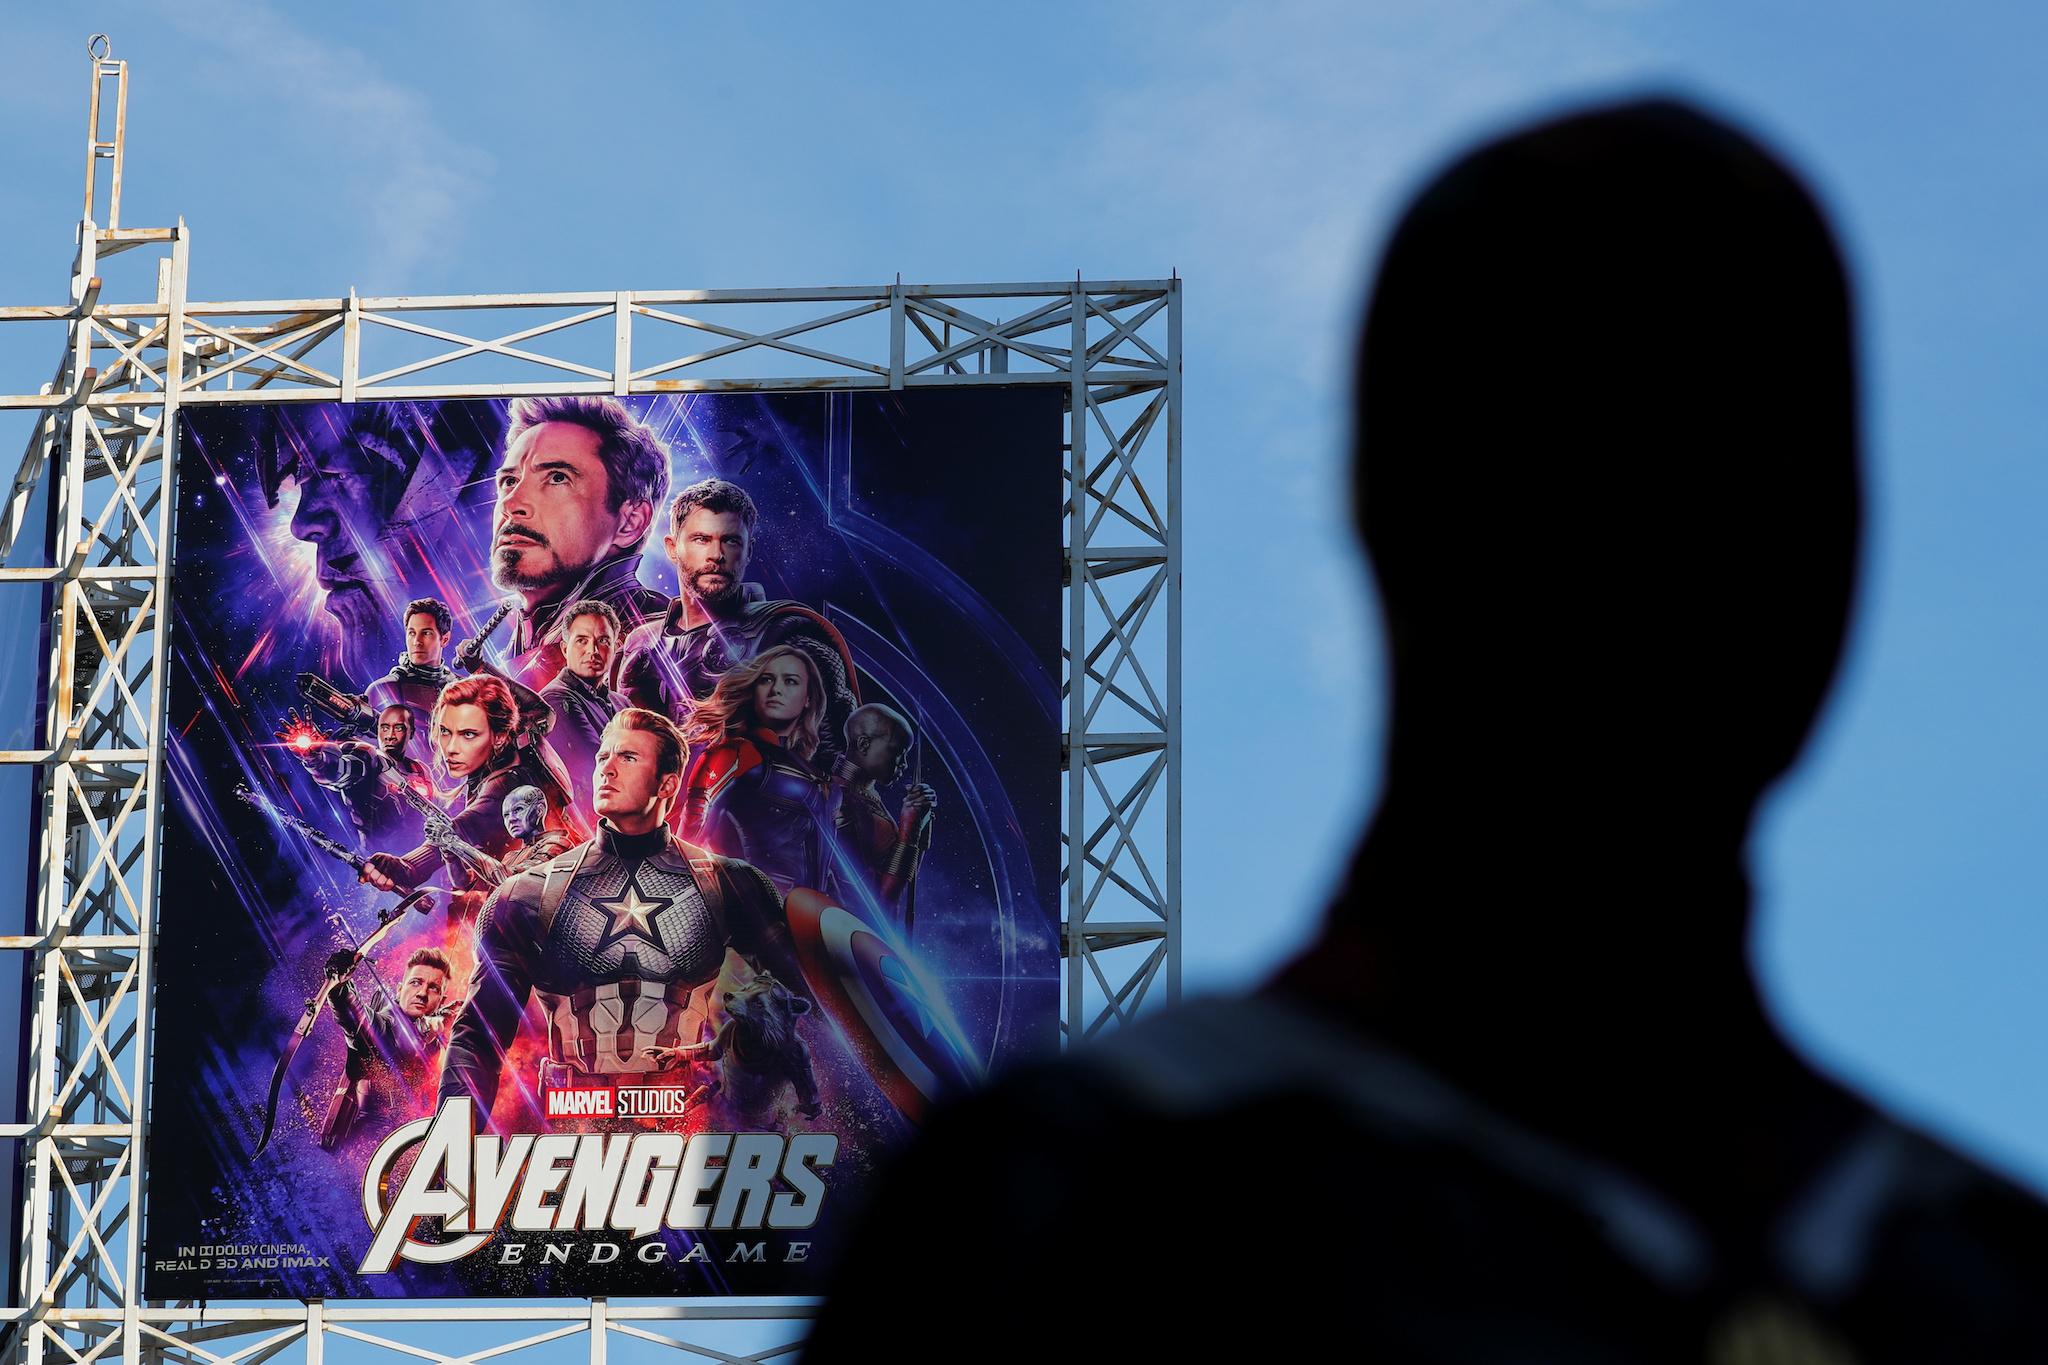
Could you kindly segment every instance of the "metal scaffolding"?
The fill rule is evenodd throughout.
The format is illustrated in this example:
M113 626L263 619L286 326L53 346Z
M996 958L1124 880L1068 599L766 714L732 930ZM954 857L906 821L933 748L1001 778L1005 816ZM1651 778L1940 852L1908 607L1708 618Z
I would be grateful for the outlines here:
M0 1125L24 1153L20 1268L0 1318L10 1360L171 1360L257 1365L297 1346L316 1365L332 1341L464 1363L581 1335L596 1365L617 1336L725 1359L764 1359L793 1351L813 1306L808 1300L499 1306L450 1302L217 1306L143 1301L140 1229L150 1171L148 1114L171 525L180 408L214 402L469 398L523 394L832 390L1052 384L1066 392L1063 700L1063 1036L1072 1043L1179 989L1181 281L1171 279L746 290L697 290L196 302L188 299L189 230L119 226L128 69L94 38L86 189L67 303L0 308L0 322L62 322L67 342L57 376L35 392L0 394L0 408L34 410L36 424L0 521L0 560L15 553L40 492L47 491L47 564L0 569L0 583L41 584L47 600L47 683L37 748L0 753L36 774L37 889L22 933L0 937L5 971L27 962L32 1024L26 1041L26 1109ZM137 250L156 258L155 298L127 303L102 299L101 261ZM717 1323L791 1321L783 1343L742 1355L697 1336ZM482 1345L476 1328L445 1348L403 1336L462 1321L527 1335Z

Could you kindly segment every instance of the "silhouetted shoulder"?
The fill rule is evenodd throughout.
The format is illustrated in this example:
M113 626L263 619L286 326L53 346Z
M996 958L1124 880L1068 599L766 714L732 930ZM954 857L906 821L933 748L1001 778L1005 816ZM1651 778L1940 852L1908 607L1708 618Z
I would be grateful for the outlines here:
M1711 1211L1688 1210L1633 1174L1517 1125L1407 1058L1284 1000L1269 996L1194 1004L1133 1026L1087 1053L1018 1069L988 1089L942 1110L875 1191L862 1237L846 1250L806 1360L827 1360L883 1338L895 1292L917 1285L918 1333L935 1357L970 1328L1002 1358L1042 1358L1073 1346L1068 1314L1017 1312L1087 1285L1125 1310L1090 1321L1083 1355L1106 1359L1261 1348L1297 1304L1340 1315L1350 1339L1366 1357L1463 1361L1700 1359L1751 1332L1779 1332L1846 1361L2048 1359L2048 1212L2025 1192L1871 1110L1765 1226L1731 1229Z

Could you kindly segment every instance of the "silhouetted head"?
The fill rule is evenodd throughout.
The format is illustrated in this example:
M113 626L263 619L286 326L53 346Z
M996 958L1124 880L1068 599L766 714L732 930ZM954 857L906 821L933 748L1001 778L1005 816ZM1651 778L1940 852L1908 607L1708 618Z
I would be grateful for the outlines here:
M1385 610L1394 685L1387 796L1547 798L1548 815L1563 819L1684 819L1738 839L1758 795L1795 757L1837 665L1851 597L1860 505L1850 313L1844 270L1825 221L1798 179L1741 133L1676 103L1654 102L1594 111L1518 133L1468 154L1424 190L1392 237L1373 293L1360 358L1356 509Z

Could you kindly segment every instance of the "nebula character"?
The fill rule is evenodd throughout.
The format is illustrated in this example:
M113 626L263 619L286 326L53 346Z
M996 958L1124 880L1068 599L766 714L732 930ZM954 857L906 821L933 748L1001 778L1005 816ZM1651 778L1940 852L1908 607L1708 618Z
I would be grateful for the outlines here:
M577 396L521 399L512 408L503 458L496 472L491 557L493 582L519 596L512 642L514 675L535 689L548 683L564 665L564 606L590 598L610 604L627 627L665 610L663 595L637 582L637 558L654 525L669 483L669 452L652 430L610 397Z
M573 847L576 841L567 831L546 826L547 807L545 794L535 786L521 786L508 792L501 805L506 832L520 844L502 860L506 878L529 867L537 867Z
M802 982L774 887L758 869L683 843L667 827L669 812L680 791L684 742L664 716L628 708L606 726L595 765L598 836L549 862L511 877L488 899L477 925L478 961L471 985L471 1002L455 1025L440 1086L443 1098L471 1094L488 1113L500 1083L503 1058L536 994L547 1016L548 1058L543 1065L542 1086L613 1081L645 1084L673 1070L647 1052L696 1041L708 1022L692 994L717 978L728 951L785 982Z
M810 639L833 655L824 747L836 750L844 719L859 700L855 664L841 633L817 612L792 600L767 600L760 585L743 581L754 547L760 512L749 494L736 483L709 478L680 490L672 504L663 547L678 576L678 593L660 616L632 630L623 652L619 686L633 705L662 712L681 726L689 726L692 707L710 697L721 676L770 647L795 639Z

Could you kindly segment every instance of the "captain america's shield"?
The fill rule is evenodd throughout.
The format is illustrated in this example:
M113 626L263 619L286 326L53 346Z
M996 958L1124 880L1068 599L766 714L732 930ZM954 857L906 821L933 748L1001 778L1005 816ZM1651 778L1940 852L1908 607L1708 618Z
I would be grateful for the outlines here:
M935 986L910 958L858 916L815 891L799 888L790 893L785 910L798 958L812 992L891 1103L911 1122L919 1122L927 1108L942 1096L978 1083L984 1073Z

